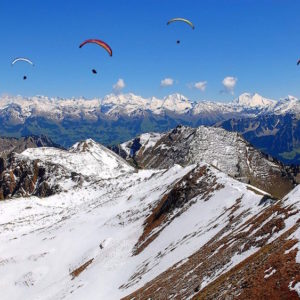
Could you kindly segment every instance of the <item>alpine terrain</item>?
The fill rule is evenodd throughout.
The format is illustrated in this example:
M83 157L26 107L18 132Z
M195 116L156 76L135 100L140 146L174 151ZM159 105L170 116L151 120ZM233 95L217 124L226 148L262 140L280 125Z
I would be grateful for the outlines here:
M300 223L299 219L300 199L300 189L293 186L287 173L280 179L279 172L285 172L281 165L268 159L249 145L238 134L226 132L222 129L200 127L196 129L180 127L164 135L150 134L141 138L143 145L134 155L145 152L137 162L143 169L134 167L112 151L90 139L77 143L67 150L51 147L29 148L21 153L12 153L5 161L0 177L1 202L0 209L0 253L1 299L202 299L297 299L300 294ZM255 176L255 181L262 180L261 185L273 189L264 182L275 180L284 187L287 195L277 200L267 192L248 183ZM210 129L223 138L203 143L202 135L211 136ZM246 163L237 168L239 157L247 154ZM159 147L168 151L169 155L156 154ZM124 152L130 148L127 142Z
M88 1L1 1L0 18L1 37L0 110L0 300L300 300L300 65L300 1L271 1L236 1L230 7L227 1L156 1Z

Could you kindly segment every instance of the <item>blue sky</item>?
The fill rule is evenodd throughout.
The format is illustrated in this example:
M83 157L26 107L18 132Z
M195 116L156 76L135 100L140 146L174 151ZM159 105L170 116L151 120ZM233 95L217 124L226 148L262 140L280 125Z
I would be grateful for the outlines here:
M121 78L125 81L125 86L122 92L132 92L147 97L153 96L162 97L171 93L179 92L194 100L206 99L228 101L243 92L257 92L267 97L278 99L289 94L300 97L300 68L295 65L300 55L300 1L296 0L252 0L209 0L205 1L173 0L105 0L63 0L18 0L12 1L0 0L0 31L1 35L0 70L0 94L42 95L68 97L101 97L112 92L112 86ZM113 48L113 57L109 57L105 50L95 45L88 45L81 49L77 47L86 38L98 38L107 42ZM223 88L222 81L227 76L237 78L233 96L231 91L222 93ZM36 63L34 68L22 63L11 67L10 63L12 59L19 56L29 57ZM195 25L195 31L182 22L167 26L165 22L174 17L182 17L190 19ZM204 91L192 87L195 83L204 81L208 82ZM174 79L172 86L162 87L161 81L166 78ZM91 73L93 67L99 72L96 76ZM28 75L28 80L22 81L23 74ZM178 39L182 42L176 45Z

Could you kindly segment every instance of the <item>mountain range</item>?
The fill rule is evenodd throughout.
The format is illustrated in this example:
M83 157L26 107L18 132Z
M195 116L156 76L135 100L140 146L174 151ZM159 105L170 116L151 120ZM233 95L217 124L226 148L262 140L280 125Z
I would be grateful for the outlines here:
M127 160L91 139L78 142L68 149L49 147L26 148L22 153L12 152L4 158L5 164L0 173L0 192L2 199L0 207L0 270L2 291L1 299L163 299L297 299L300 295L300 243L300 224L299 220L300 202L300 190L283 166L255 149L238 134L227 132L220 128L206 127L192 128L180 126L165 134L149 133L118 146ZM259 180L260 186L275 190L276 185L281 186L282 194L275 197L257 186Z
M264 152L288 164L300 164L299 122L300 108L300 101L292 96L277 101L265 98L257 94L244 93L232 102L228 103L209 101L194 102L179 94L170 95L162 99L154 98L144 98L131 93L118 95L110 94L101 99L73 99L52 98L41 96L26 98L19 96L15 97L3 96L0 100L0 136L16 137L45 134L55 142L67 148L79 140L91 138L105 145L116 144L129 140L144 132L162 132L170 130L180 124L195 127L202 125L219 126L231 131L236 131L240 133L252 144Z

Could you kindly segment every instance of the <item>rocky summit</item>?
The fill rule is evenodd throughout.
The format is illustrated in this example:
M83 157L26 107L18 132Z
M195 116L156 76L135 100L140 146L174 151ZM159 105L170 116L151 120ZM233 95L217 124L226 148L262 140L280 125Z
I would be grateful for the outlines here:
M278 161L256 149L250 144L238 133L232 133L220 128L206 127L202 126L197 128L178 126L175 129L163 134L144 134L134 139L124 143L114 149L126 159L133 162L141 168L168 168L175 164L186 166L190 164L205 162L215 167L221 171L238 180L250 184L266 191L275 197L280 198L290 191L298 181L298 170L287 167Z

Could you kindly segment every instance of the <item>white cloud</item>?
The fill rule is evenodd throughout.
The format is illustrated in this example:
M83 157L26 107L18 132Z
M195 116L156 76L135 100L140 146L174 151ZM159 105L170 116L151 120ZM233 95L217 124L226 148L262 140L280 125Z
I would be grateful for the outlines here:
M193 86L195 88L201 91L205 91L207 85L207 81L198 81L200 82L196 82Z
M225 89L225 91L230 92L232 94L234 93L234 89L238 80L236 77L235 77L228 76L223 79L222 83Z
M125 87L125 83L123 79L119 78L121 79L118 79L117 83L113 85L113 89L115 92L119 92Z
M161 80L161 84L159 84L163 87L172 86L174 84L174 80L171 78L164 78L166 79Z

